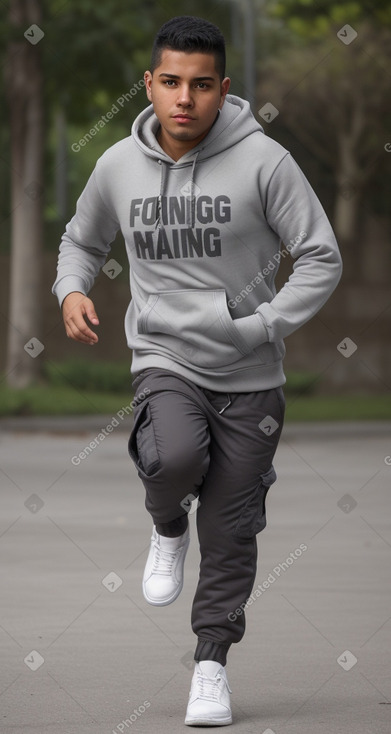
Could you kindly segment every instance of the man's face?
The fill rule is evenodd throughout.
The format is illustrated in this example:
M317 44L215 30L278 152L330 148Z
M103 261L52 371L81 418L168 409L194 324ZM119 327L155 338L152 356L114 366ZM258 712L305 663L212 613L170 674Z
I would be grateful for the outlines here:
M229 77L221 80L215 68L215 59L213 54L193 52L189 53L163 49L160 64L153 73L146 71L144 76L148 98L153 104L155 113L161 125L160 137L159 141L162 148L171 155L176 154L177 158L198 144L206 135L215 121L218 111L223 105L230 83Z

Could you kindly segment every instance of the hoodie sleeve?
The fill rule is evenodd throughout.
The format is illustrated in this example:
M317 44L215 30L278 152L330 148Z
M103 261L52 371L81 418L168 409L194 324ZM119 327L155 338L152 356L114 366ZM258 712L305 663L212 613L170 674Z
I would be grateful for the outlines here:
M95 168L78 200L75 214L68 224L60 244L57 268L57 277L52 289L53 293L57 296L60 306L67 295L73 291L78 291L87 295L92 287L96 277L104 264L112 242L119 228L119 223L113 214L104 203L97 186Z
M266 329L268 341L275 342L288 336L314 316L325 303L339 282L342 271L342 260L332 228L320 202L305 176L288 152L276 168L270 179L266 195L266 217L270 227L278 234L283 243L283 247L288 250L295 261L292 275L270 303L264 302L257 307L254 315L260 316Z

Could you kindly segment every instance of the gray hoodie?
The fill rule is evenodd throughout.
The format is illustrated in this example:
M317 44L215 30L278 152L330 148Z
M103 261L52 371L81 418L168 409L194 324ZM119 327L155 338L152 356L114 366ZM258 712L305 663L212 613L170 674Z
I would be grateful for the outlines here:
M202 387L213 390L247 392L281 386L285 381L282 364L285 351L283 339L311 318L322 307L338 283L341 273L341 259L332 228L314 191L288 151L264 133L245 100L229 94L208 136L176 162L163 151L155 138L159 123L151 104L135 119L130 136L113 145L101 156L78 201L76 213L67 226L60 247L57 278L53 287L60 304L72 290L88 294L110 251L110 245L120 227L124 237L130 266L130 287L132 297L124 319L128 347L133 350L132 375L150 367L160 367L183 375ZM280 260L290 252L294 260L294 271L277 294L274 282Z

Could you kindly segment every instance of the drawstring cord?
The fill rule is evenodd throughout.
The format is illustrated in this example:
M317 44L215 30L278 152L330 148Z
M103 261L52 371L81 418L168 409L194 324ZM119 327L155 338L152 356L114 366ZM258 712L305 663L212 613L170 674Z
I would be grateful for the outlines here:
M199 152L197 152L193 160L191 172L190 187L190 194L191 200L190 198L191 208L191 218L189 224L192 229L195 225L195 193L194 195L195 187L195 170Z
M166 184L167 172L167 168L168 164L163 161L160 158L157 163L162 166L160 186L160 190L158 198L156 216L155 229L161 229L161 214L162 196L163 196Z
M162 198L164 196L168 174L168 169L170 164L159 158L158 163L162 168L161 173L160 190L157 202L155 229L160 230L161 226L161 220ZM190 204L187 224L192 228L195 226L195 171L198 158L200 151L197 151L192 162L190 182L190 191L188 195L190 200Z

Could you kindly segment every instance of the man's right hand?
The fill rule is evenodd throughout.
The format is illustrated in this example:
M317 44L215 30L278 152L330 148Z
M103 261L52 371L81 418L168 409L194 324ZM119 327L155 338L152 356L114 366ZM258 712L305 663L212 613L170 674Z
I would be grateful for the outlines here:
M79 292L72 292L67 295L62 304L62 311L65 328L67 336L79 342L90 344L94 344L98 342L98 337L96 333L90 329L85 319L87 318L92 325L99 325L99 321L93 302L86 296Z

